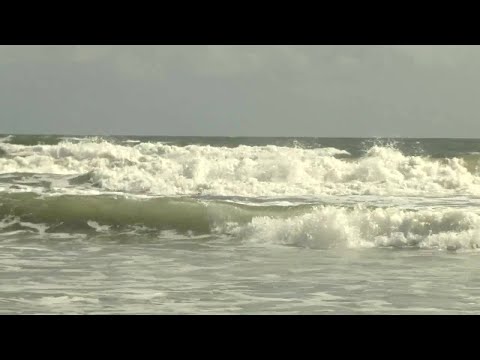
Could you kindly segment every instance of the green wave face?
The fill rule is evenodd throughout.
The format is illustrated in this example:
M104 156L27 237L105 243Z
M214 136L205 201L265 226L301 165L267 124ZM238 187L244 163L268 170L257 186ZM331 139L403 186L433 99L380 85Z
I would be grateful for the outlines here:
M43 197L30 193L22 194L0 194L0 215L1 219L15 218L24 222L45 224L49 227L49 231L76 232L93 230L87 223L93 221L102 225L110 226L112 230L120 230L130 226L142 226L157 230L174 230L180 233L191 232L201 234L210 233L216 225L229 222L246 223L256 216L290 216L302 213L312 207L307 205L290 207L274 206L266 206L262 207L243 205L225 202L175 198L160 198L143 200L109 196L59 196Z

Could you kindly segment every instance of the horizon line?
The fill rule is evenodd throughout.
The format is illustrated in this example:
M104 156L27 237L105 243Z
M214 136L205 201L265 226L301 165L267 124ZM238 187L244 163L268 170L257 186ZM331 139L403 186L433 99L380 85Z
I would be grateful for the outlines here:
M159 137L194 138L303 138L336 139L365 139L386 138L409 139L447 139L470 140L480 140L480 137L461 137L463 136L445 137L434 136L430 137L420 136L419 137L413 136L401 136L397 135L389 136L385 135L369 136L341 136L337 135L333 136L317 136L293 135L289 136L283 135L236 135L149 135L141 134L143 135L135 134L84 134L52 133L0 133L0 136L70 136L93 137L140 137L138 138Z

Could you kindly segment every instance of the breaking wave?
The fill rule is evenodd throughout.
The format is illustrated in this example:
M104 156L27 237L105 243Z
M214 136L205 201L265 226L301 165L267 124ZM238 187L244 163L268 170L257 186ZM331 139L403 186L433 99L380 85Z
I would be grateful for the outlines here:
M356 248L385 247L469 250L478 248L480 244L480 214L474 209L432 209L408 210L395 207L368 207L361 205L345 206L301 204L288 206L272 205L248 205L216 200L211 201L175 198L165 198L142 200L134 200L121 197L95 196L69 196L39 197L33 194L12 194L1 197L0 214L0 233L25 232L64 233L90 234L95 233L112 233L129 230L156 235L160 231L173 231L180 234L200 235L205 234L228 237L235 241L262 244L275 244L324 249L329 248Z
M54 145L39 145L27 146L3 142L0 147L4 151L0 158L0 174L23 173L51 174L65 176L71 184L105 191L165 196L205 195L220 196L244 196L253 197L343 195L415 196L428 194L429 196L480 195L480 177L478 171L480 156L474 154L450 158L432 158L428 156L407 156L394 147L373 145L361 157L351 157L348 151L331 147L321 148L282 147L273 145L259 146L216 147L207 145L195 145L179 146L160 143L132 143L128 145L117 144L100 139L87 139L76 141L66 140Z

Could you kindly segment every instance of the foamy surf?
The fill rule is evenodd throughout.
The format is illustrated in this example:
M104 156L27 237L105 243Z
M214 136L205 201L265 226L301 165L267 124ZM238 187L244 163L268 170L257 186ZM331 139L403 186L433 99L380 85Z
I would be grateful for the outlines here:
M238 237L251 242L265 244L269 243L322 249L337 248L370 248L377 247L430 249L447 250L477 250L480 245L480 214L476 212L471 212L447 209L443 210L402 211L395 208L387 208L367 209L360 207L352 209L332 207L321 207L302 215L285 218L261 217L254 217L251 222L246 225L240 226L230 223L226 227Z
M127 145L109 142L100 138L86 138L79 142L64 140L54 145L37 145L27 146L2 142L3 155L0 159L0 174L21 173L38 173L66 176L70 184L77 183L71 190L91 188L101 191L160 196L191 196L195 195L261 197L275 197L343 195L414 196L454 196L469 195L480 196L480 177L478 171L479 156L444 158L432 158L428 154L420 156L405 155L395 147L374 145L357 157L352 157L348 150L329 147L309 148L277 146L273 145L228 147L204 145L193 145L181 146L150 142Z

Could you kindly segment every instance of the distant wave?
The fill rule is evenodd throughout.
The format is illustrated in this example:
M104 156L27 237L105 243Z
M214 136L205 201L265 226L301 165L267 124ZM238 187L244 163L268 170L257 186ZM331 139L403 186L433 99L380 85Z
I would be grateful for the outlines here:
M109 142L101 138L86 138L81 141L63 141L55 145L25 145L2 143L4 153L0 159L0 173L37 173L69 176L74 183L76 179L85 179L76 185L89 186L102 191L169 196L191 195L260 196L376 195L383 196L422 196L426 195L449 196L463 194L480 196L480 177L478 171L480 156L476 155L448 158L431 158L427 156L407 156L394 147L373 145L359 158L350 157L348 151L331 147L319 148L284 147L276 145L224 147L204 145L179 146L152 142L125 145Z
M1 137L0 138L0 143L5 143L10 141L13 137L12 135L7 135L9 136Z

